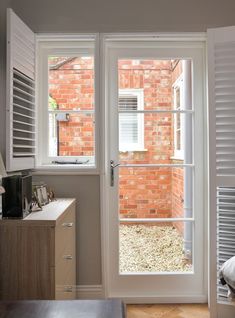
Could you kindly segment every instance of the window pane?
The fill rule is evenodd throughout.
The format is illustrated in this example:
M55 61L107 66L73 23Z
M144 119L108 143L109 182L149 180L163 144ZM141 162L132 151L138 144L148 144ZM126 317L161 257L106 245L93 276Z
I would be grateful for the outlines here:
M49 156L62 156L60 157L68 156L72 156L81 157L82 161L90 160L86 163L94 163L94 145L95 141L94 130L94 114L77 114L69 112L65 114L50 114L49 119Z
M175 89L175 95L176 93L175 100L175 109L180 109L181 105L180 100L180 88L179 87Z
M182 168L180 167L161 167L157 168L143 167L121 167L119 170L119 214L120 218L150 218L154 219L161 218L173 218L192 217L192 193L193 175L191 167Z
M176 131L176 114L168 113L127 114L121 113L119 115L119 162L123 164L157 164L192 163L193 144L192 131L192 114L180 114L181 121L181 129ZM138 120L134 121L134 115L135 115ZM138 134L138 142L136 142L136 137ZM133 142L132 146L130 146L131 142ZM126 142L126 148L124 146ZM136 123L138 127L135 126Z
M78 157L78 161L89 163L94 163L94 146L95 141L94 128L94 59L92 56L75 57L67 56L48 56L49 74L49 96L48 100L49 118L49 156L54 157L58 156L63 157ZM75 110L82 111L89 111L92 113L82 113L70 112Z
M182 218L188 218L193 216L193 196L192 189L193 179L192 168L164 167L155 168L143 167L121 167L119 170L119 217L120 221L119 232L119 264L120 273L135 272L177 272L192 271L193 237L191 222L176 221L175 219Z
M48 58L49 70L49 110L75 110L94 109L94 59L92 56L88 57L61 57L51 56Z
M192 246L193 228L192 223L188 222L151 223L151 224L142 222L142 223L131 224L126 222L127 223L120 223L119 230L119 270L120 274L131 273L152 272L192 272L193 268L192 251Z
M181 127L181 115L182 114L178 113L176 115L176 129L180 129Z
M118 62L118 84L119 90L142 89L144 98L144 110L171 110L176 108L187 109L191 109L191 102L186 105L182 104L183 99L181 95L181 87L188 93L191 89L191 79L186 83L180 81L180 88L175 89L176 82L183 77L184 68L183 67L184 60L176 59L167 60L153 59L120 59Z
M176 132L176 142L175 140L176 144L176 149L180 151L181 149L181 132L182 131L178 130Z

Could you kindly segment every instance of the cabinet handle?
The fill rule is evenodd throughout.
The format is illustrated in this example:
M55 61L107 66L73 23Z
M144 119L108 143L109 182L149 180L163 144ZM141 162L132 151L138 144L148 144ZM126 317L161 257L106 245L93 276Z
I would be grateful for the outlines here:
M73 259L72 255L64 255L63 258L67 260L72 260Z
M67 222L65 223L63 223L62 226L65 227L72 227L73 225L72 221L71 223Z
M71 286L65 286L64 288L64 292L72 292L73 291L73 287Z

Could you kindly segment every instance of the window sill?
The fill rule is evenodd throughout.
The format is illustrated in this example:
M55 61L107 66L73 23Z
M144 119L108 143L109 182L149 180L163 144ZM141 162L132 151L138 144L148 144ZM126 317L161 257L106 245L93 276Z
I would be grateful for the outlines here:
M172 160L184 161L184 158L177 156L173 156L169 158Z
M83 166L73 165L53 165L47 164L49 165L45 165L37 166L32 172L33 175L99 175L100 173L99 169L94 166L82 165Z
M119 150L120 153L135 152L146 152L149 150L147 149L134 149L132 150Z

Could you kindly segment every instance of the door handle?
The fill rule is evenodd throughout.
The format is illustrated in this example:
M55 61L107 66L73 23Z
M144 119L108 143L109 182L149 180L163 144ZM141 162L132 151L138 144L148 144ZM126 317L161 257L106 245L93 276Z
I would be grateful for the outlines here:
M118 163L119 164L115 164L113 160L110 160L110 186L113 187L114 185L114 168L118 167L120 164Z

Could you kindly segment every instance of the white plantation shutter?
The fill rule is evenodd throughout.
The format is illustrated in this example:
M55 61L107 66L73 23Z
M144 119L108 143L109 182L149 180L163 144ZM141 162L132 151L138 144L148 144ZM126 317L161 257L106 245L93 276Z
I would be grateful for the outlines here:
M223 187L218 187L217 192L217 273L219 269L224 262L235 255L235 188ZM217 297L218 301L228 302L227 294L228 290L227 286L223 286L220 281L218 276L217 278Z
M144 133L144 125L143 118L144 120L143 114L138 113L138 111L143 109L143 91L136 89L130 89L124 90L119 90L118 108L119 114L119 151L127 151L138 150L143 149Z
M11 9L8 9L7 16L7 104L6 127L7 143L6 141L7 150L6 148L7 156L6 161L7 171L13 171L34 168L35 156L35 35L20 19Z
M218 303L229 303L227 296L227 287L222 286L218 278L218 270L223 262L235 255L235 27L230 27L211 30L208 31L208 59L209 81L209 149L210 156L209 161L210 183L210 277L210 297L212 317L218 317L216 309ZM231 312L231 317L235 315L235 306Z
M138 144L138 114L129 113L121 113L119 117L119 129L120 135L119 139L120 145L127 144L134 144L132 143ZM122 111L126 111L130 110L135 111L138 109L138 101L136 96L120 96L119 99L119 110Z

